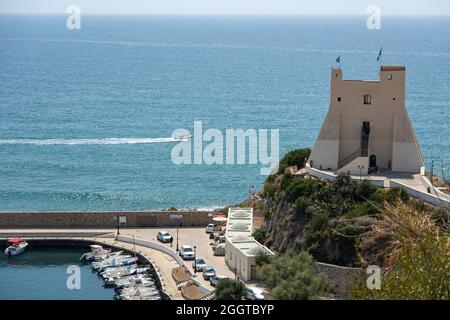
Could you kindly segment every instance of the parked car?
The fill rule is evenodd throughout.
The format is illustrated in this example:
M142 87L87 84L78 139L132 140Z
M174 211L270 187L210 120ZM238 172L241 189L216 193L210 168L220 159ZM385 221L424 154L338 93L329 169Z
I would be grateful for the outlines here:
M203 268L203 276L204 280L208 280L212 277L216 276L216 273L213 267L209 266L207 266Z
M195 254L194 251L191 246L187 245L182 245L179 252L180 256L184 259L182 260L191 260L195 258Z
M214 231L214 225L215 224L211 223L207 225L206 229L206 233L213 233Z
M263 294L263 290L258 288L252 287L246 287L247 299L252 300L265 300L265 298Z
M210 277L209 281L210 281L211 286L215 287L219 281L226 279L229 279L229 277L221 275L217 275L213 277Z
M171 241L172 237L169 232L165 231L159 231L157 235L157 239L162 242L165 243L167 243Z
M216 256L225 256L225 243L221 243L219 244L215 247L213 255Z
M206 262L202 259L201 258L197 258L193 261L192 266L194 269L195 270L199 272L203 271L204 267L206 266Z

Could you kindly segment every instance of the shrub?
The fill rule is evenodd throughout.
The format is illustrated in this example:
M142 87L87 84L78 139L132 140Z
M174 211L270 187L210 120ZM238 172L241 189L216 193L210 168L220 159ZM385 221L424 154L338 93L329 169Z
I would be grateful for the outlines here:
M385 243L385 271L382 275L381 282L381 288L377 290L369 290L366 285L365 277L358 279L352 291L353 299L369 299L446 300L450 300L450 282L448 276L450 272L450 255L448 235L448 230L441 230L429 215L418 212L402 203L398 203L394 205L385 205L382 209L382 218L373 220L372 229L365 234L365 238L369 243L378 238L388 239Z
M260 228L259 228L255 230L252 235L258 242L263 243L265 241L266 237L266 233L264 229Z
M299 252L294 250L290 250L280 256L272 257L269 263L262 265L262 272L265 284L272 298L282 300L296 300L317 299L327 290L327 285L324 276L316 272L313 258L307 252Z
M286 194L289 202L294 202L298 197L303 196L308 197L312 196L315 190L319 188L319 183L317 180L313 179L294 179L286 190Z
M311 149L307 148L302 148L304 149L299 149L288 152L282 159L279 164L279 167L278 174L283 173L284 173L286 169L290 166L297 166L298 170L304 167L307 159L309 158L311 151Z
M242 300L246 295L245 286L240 280L223 279L218 281L216 288L216 294L215 296L216 300Z
M311 204L310 199L304 196L302 196L298 198L296 202L296 212L297 216L301 217L302 216L306 216L307 214L307 209Z

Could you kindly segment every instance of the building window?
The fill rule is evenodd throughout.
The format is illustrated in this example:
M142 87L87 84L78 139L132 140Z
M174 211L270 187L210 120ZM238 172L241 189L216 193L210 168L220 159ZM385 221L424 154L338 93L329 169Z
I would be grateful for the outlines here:
M391 74L388 75L388 80L392 80L393 79L393 75Z
M371 103L371 95L364 95L364 104L366 105L370 105Z
M339 102L341 102L341 97L338 97L337 100Z

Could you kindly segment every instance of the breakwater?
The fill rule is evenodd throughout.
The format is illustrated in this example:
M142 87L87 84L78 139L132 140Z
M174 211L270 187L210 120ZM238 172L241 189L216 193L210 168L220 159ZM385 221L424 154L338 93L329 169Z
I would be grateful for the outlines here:
M179 226L198 227L206 225L212 221L212 213L208 211L196 211L121 211L120 212L106 211L72 212L0 212L0 228L68 228L72 229L77 228L116 228L119 218L120 227L138 228L155 227L172 227Z

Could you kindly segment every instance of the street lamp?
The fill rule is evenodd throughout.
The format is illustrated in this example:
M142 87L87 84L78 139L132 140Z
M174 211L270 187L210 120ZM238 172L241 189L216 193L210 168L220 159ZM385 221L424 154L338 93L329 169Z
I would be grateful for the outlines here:
M178 242L179 236L178 237L179 233L179 225L177 225L176 238L177 236L176 245L176 251L178 254L179 250L179 240Z
M119 232L120 226L119 218L119 214L120 213L116 212L116 219L117 225L116 223L117 231L117 235L120 235L120 230Z
M197 266L196 251L196 247L194 244L194 274L198 273L197 272Z

